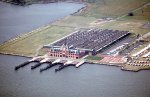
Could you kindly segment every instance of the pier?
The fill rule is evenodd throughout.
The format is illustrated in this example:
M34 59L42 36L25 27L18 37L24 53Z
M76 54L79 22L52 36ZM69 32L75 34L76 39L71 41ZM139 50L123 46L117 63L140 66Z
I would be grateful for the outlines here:
M59 71L67 67L72 66L76 66L73 64L70 64L66 65L60 65L56 70L55 68L55 72Z
M70 64L74 62L69 60L66 62L62 64L64 65L60 65L56 70L55 68L55 72L59 71L69 66L75 66L75 64Z
M15 66L15 70L17 70L23 67L24 67L29 64L33 62L40 62L41 59L42 61L42 57L36 57L23 63L17 66Z
M75 65L77 68L86 62L84 60Z
M51 64L53 61L53 60L49 58L46 58L42 60L37 64L33 66L31 66L31 70L32 70L40 66L45 63Z
M54 63L56 64L50 64L44 68L41 68L40 71L41 72L45 71L57 65L61 65L60 66L64 64L58 64Z
M30 60L27 61L15 67L15 70L19 70L18 69L27 65L31 63L32 62L37 62L37 64L33 65L32 67L31 65L31 70L33 70L39 67L43 64L47 63L48 65L45 67L40 69L40 72L42 72L47 70L57 65L59 65L59 66L56 70L55 68L55 72L59 71L67 67L72 66L77 67L77 68L86 62L84 61L86 60L77 59L63 58L57 58L45 56L41 56L39 57L35 57Z

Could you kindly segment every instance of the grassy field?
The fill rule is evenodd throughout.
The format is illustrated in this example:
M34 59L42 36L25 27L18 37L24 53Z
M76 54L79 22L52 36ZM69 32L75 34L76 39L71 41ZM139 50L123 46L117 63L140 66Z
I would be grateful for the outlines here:
M77 29L84 28L88 28L89 27L91 22L95 21L97 19L94 17L90 17L76 16L70 16L66 17L63 19L52 24L52 25L59 26L72 27L73 27Z
M0 46L0 52L2 53L11 54L27 56L31 56L35 55L36 51L36 49L43 45L48 44L67 35L74 31L74 28L62 27L54 26L50 26L41 30L36 31L32 31L34 32L26 35L21 36L21 37L5 43Z
M95 3L90 4L89 6L81 15L90 17L94 17L98 18L103 17L110 17L115 18L123 15L131 11L136 9L136 8L140 7L144 4L150 1L148 0L95 0Z
M122 30L129 31L136 34L141 34L142 35L149 32L150 29L143 29L142 26L148 21L142 20L116 20L118 21L107 22L109 23L104 23L100 25L95 25L96 27L106 29L111 29Z
M84 59L91 60L101 60L102 58L103 57L95 56L88 56Z
M51 43L71 33L82 28L96 27L104 29L110 29L127 30L131 32L142 34L148 33L150 29L144 29L143 30L142 25L150 21L150 16L147 11L150 8L142 8L144 12L145 13L141 14L141 8L139 8L149 1L150 0L97 0L93 2L95 3L87 3L88 7L80 13L78 13L74 15L68 16L63 19L59 21L57 21L51 24L47 27L46 28L42 28L42 30L33 31L32 33L18 37L18 38L7 42L1 45L0 46L0 53L15 54L19 55L32 56L36 53L36 51L39 46ZM116 18L118 19L111 22L106 22L101 24L91 25L91 23L96 21L98 18L109 17L116 19ZM126 16L130 11L134 11L135 16L130 17Z

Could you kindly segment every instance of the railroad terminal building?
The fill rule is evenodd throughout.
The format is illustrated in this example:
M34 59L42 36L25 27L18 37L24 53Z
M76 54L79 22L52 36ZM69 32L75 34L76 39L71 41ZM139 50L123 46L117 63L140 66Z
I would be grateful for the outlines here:
M54 57L61 57L72 58L77 59L82 57L88 54L90 55L94 55L97 54L110 45L116 42L129 35L130 35L130 32L126 31L112 30L104 29L106 30L98 29L84 29L86 30L77 31L77 32L70 35L69 36L62 39L50 45L47 45L43 46L43 48L47 53L49 56Z
M71 47L70 47L67 45L63 44L62 46L45 46L43 47L46 52L47 52L48 56L55 57L64 57L69 58L78 59L86 55L86 51L78 49Z

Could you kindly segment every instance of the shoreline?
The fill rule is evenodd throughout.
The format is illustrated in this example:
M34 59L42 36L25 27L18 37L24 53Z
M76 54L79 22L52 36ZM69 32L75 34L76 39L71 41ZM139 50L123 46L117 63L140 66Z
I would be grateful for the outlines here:
M82 65L86 64L90 64L93 65L91 64L96 65L103 65L107 66L120 67L120 70L124 71L133 72L138 72L142 70L150 70L150 68L141 68L137 69L129 68L125 68L125 66L117 64L113 63L115 64L105 63L103 63L93 62L89 60L86 60L84 64ZM3 54L5 53L0 53L2 55L14 56L19 57L29 58L33 58L33 56L28 56L16 54L9 54L7 53Z
M36 31L40 31L44 30L49 27L54 25L51 25L56 22L60 21L69 16L72 16L80 12L81 12L89 6L84 2L83 3L81 2L75 2L71 1L66 3L74 3L81 4L85 5L76 11L75 12L63 17L56 20L54 20L50 22L49 23L39 27L28 32L26 32L23 34L17 35L16 37L3 42L3 43L0 44L0 46L5 44L6 43L13 41L21 37L28 36L30 34L32 34L36 32ZM39 4L37 3L35 3L35 4ZM48 4L47 2L46 4ZM3 1L2 0L2 2L3 2ZM59 3L59 2L58 1L58 3ZM60 1L60 3L61 3L61 2ZM33 3L33 4L34 4L34 3Z
M32 56L28 56L16 54L12 54L4 53L0 53L0 55L4 55L13 56L21 57L28 58L32 58Z
M64 16L64 17L53 21L49 23L38 28L24 34L22 34L5 42L4 42L1 44L0 45L4 45L4 44L15 40L19 38L23 37L27 38L25 37L28 36L31 34L37 33L37 31L41 31L48 28L49 27L54 23L58 21L60 21L65 18L69 16L72 16L83 11L88 8L88 4L85 2L77 2L71 1L69 2L65 1L68 3L78 3L76 4L80 3L78 4L84 4L85 6L79 9L75 12L66 16ZM120 66L116 64L112 65L108 64L94 63L90 63L89 61L90 64L94 64L103 65L112 66L121 67L122 72L123 71L126 71L137 72L141 70L149 70L147 69L141 69L135 70L131 70L127 68L124 68L124 67L120 65ZM4 52L5 53L0 53L0 54L5 55L17 56L22 57L32 58L34 56L29 56L21 54L16 54ZM49 4L47 3L32 3L35 4ZM52 2L55 3L60 3L58 2Z
M101 62L98 60L99 61L93 60L86 60L87 63L94 64L103 65L110 66L121 67L119 68L123 71L125 71L138 72L142 70L150 70L150 67L148 66L135 66L126 64L126 62L122 63L115 63L105 62Z
M103 63L93 62L89 60L87 60L86 59L85 64L87 63L88 64L100 65L111 66L116 67L120 67L120 70L125 71L134 72L138 72L142 70L150 70L150 68L137 68L139 69L128 68L126 67L125 69L125 66L117 64L113 63L115 64L105 63ZM29 56L16 54L12 54L8 53L10 54L6 53L0 53L0 55L5 55L14 56L28 58L33 58L33 56ZM133 67L134 67L134 66L133 65Z
M150 70L150 69L146 69L145 67L145 69L133 70L124 69L123 67L123 69L121 68L122 71L133 72L139 72L143 70Z
M79 12L82 12L83 9L86 9L87 5L85 2L75 2L71 1L66 3L72 3L81 4L85 5L73 13L70 14L56 20L54 20L50 22L49 23L39 27L28 32L26 32L23 34L17 35L16 37L3 42L3 43L0 44L0 46L4 45L13 41L17 40L19 38L25 37L23 39L31 35L32 34L36 33L43 30L47 29L52 26L54 26L52 24L56 22L60 21L69 16L72 16ZM32 56L25 55L21 54L23 55L10 53L4 52L0 52L0 54L6 55L10 55L24 57L30 57L30 58L34 56ZM32 3L35 4L43 4L41 3ZM60 3L62 2L58 2L56 3ZM50 3L45 3L48 4ZM5 1L4 3L6 3Z

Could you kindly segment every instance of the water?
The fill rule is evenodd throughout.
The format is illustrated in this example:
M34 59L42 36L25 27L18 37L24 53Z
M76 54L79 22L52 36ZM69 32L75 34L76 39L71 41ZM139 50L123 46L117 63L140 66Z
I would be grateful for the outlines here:
M2 43L8 40L26 32L33 31L31 30L36 29L40 27L48 24L56 20L64 17L75 12L79 9L85 6L86 5L81 4L69 3L60 3L42 4L36 4L28 6L23 7L21 6L17 6L1 2L0 3L0 43Z
M27 60L29 60L29 58L19 57L15 56L1 55L0 58L0 97L150 97L150 91L149 93L150 87L150 71L141 71L136 73L134 72L130 72L122 71L117 67L106 66L102 65L86 64L80 67L81 68L69 67L64 69L59 72L55 73L54 70L57 66L50 69L41 73L39 72L40 68L41 68L47 65L48 64L42 64L44 65L32 71L31 72L30 67L35 64L33 63L17 71L18 72L14 71L14 67L18 64L19 64Z
M30 65L23 68L18 71L14 71L14 67L19 64L24 62L30 59L30 58L6 55L0 55L0 97L150 97L150 71L141 71L136 73L132 72L121 71L118 67L100 65L86 64L80 67L81 68L69 67L64 69L59 72L55 73L54 71L57 66L50 69L41 73L39 72L40 68L44 67L48 64L44 64L39 68L35 70L31 71L30 68L34 63L30 64ZM8 4L4 4L4 5L0 7L0 35L0 41L2 42L30 30L40 26L40 25L47 24L52 17L55 18L55 16L49 16L48 13L42 11L43 15L40 15L37 10L51 8L52 5L55 8L49 10L53 11L52 15L58 13L53 9L66 8L64 12L70 13L66 10L70 10L72 8L72 4L60 3L62 4L33 5L26 8L12 5ZM28 16L26 12L28 8L30 8ZM7 13L3 9L11 11ZM61 17L63 12L59 11ZM25 20L18 19L24 17ZM39 17L36 17L35 14L39 15ZM46 17L44 19L40 18L41 17ZM39 21L39 26L36 22ZM3 17L6 21L2 20ZM25 12L21 12L22 9ZM17 13L11 13L15 11ZM18 25L21 23L23 25ZM50 17L49 20L47 17Z

